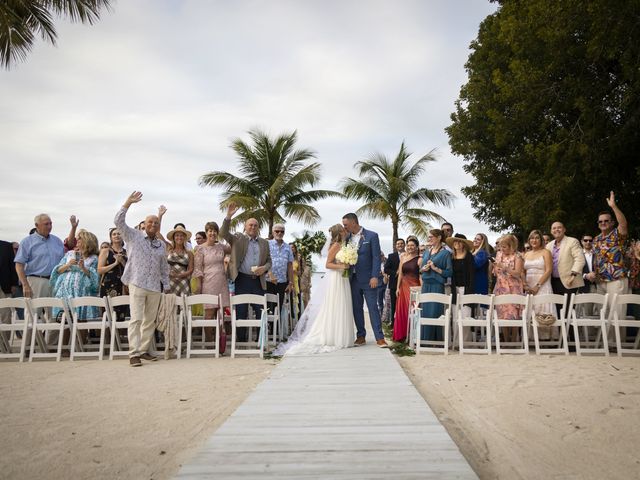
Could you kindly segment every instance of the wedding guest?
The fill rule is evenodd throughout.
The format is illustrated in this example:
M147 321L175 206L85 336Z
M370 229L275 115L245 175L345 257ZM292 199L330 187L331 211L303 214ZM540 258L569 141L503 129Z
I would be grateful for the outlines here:
M615 215L615 220L610 212L606 211L602 212L598 215L598 227L601 233L594 239L594 251L596 259L595 277L597 294L627 294L628 286L628 281L626 269L624 264L625 250L625 244L628 234L628 226L626 218L617 205L614 193L612 190L606 202ZM622 318L624 307L619 307L619 314Z
M259 237L259 223L254 217L245 221L244 233L230 233L231 220L239 208L234 202L228 204L227 213L220 230L220 235L231 247L231 251L228 269L228 277L235 282L235 295L247 294L264 295L267 288L266 281L266 274L271 268L271 258L268 240ZM248 305L239 305L236 310L238 318L247 318L248 310ZM246 341L248 336L246 329L241 329L238 333L238 341ZM260 318L262 311L261 305L252 305L256 318Z
M279 223L272 226L272 232L273 238L268 241L270 251L271 263L271 268L268 273L267 292L278 295L281 307L284 303L284 298L293 288L293 262L294 258L289 244L284 242L285 226Z
M302 261L303 261L295 243L291 241L290 245L294 259L292 263L293 277L293 290L291 295L293 300L292 303L292 307L299 318L300 312L300 292L301 294L300 285L300 278L302 271Z
M442 231L443 235L443 243L448 238L453 237L454 231L453 225L449 222L443 222L440 229Z
M207 238L206 242L196 247L195 256L193 277L198 279L199 291L196 293L206 294L219 295L221 304L223 308L230 306L230 297L227 278L225 271L225 256L231 252L231 247L218 242L219 228L216 222L207 222L205 226L205 230ZM214 319L217 313L217 309L212 305L205 304L204 309L204 317L207 319ZM205 341L210 342L213 340L213 328L209 327L205 329Z
M197 246L201 245L206 242L207 238L207 235L205 231L200 231L195 234L195 238L196 246L194 247L194 251L197 247Z
M18 285L18 278L14 261L15 255L12 243L5 241L0 241L0 299L5 298L11 298L14 293L16 293ZM9 309L0 309L0 323L11 323L11 315Z
M179 228L180 226L183 231L187 231L184 223L179 222L174 225L174 230ZM193 250L193 247L190 241L190 237L185 243L185 246L186 250L191 251Z
M566 236L566 230L564 226L561 222L554 222L551 227L551 230L554 240L546 244L546 249L550 251L552 256L552 271L551 284L554 293L562 295L567 294L571 295L577 293L578 289L584 286L584 282L582 279L582 273L585 262L585 258L578 240L572 237Z
M445 282L452 277L452 261L451 254L448 250L444 248L444 234L442 230L436 229L431 229L427 237L430 248L426 250L422 258L420 271L422 274L422 293L445 293ZM434 341L443 341L443 328L436 326L423 326L420 334L422 339ZM444 313L444 305L435 303L426 303L422 305L422 316L429 318L437 318Z
M595 266L595 257L593 249L593 235L586 234L582 236L581 242L583 249L583 253L585 257L585 265L583 269L582 275L584 282L584 287L580 289L580 293L595 293L596 287L594 282L595 278L594 268Z
M496 296L508 294L524 295L523 271L523 260L521 256L518 252L518 240L514 235L508 234L499 239L500 250L496 255L495 262L493 266L493 272L496 278L494 293ZM497 315L499 319L507 319L515 320L521 318L521 305L508 304L496 306ZM518 340L518 328L512 327L506 327L504 330L504 342L514 342Z
M464 235L455 233L455 237L446 238L445 242L453 250L452 257L452 300L453 304L457 304L458 295L475 293L475 266L474 257L471 251L474 245L472 241L466 239Z
M390 294L390 310L391 326L393 326L397 300L396 294L398 283L398 274L400 263L400 255L405 252L405 240L401 238L398 238L395 243L394 248L395 246L394 252L389 254L385 263L384 271L389 277L388 283Z
M479 233L474 237L472 253L474 257L474 265L475 269L474 274L474 291L478 294L488 294L489 290L489 259L492 254L490 245L487 236L483 233Z
M552 238L550 234L548 233L543 233L543 240L545 247L550 242Z
M126 214L130 206L141 201L142 193L135 190L125 201L121 209L117 212L114 222L127 246L128 259L122 278L123 284L128 285L131 301L131 318L128 330L130 365L134 367L142 366L141 359L155 362L158 358L149 352L154 331L162 292L169 292L169 267L167 261L165 244L157 237L160 225L159 217L151 214L146 218L143 231L136 230L126 225Z
M51 296L51 287L49 281L51 273L64 255L64 246L62 240L51 233L52 227L51 218L46 214L39 214L34 219L36 231L21 241L20 246L14 260L18 277L23 288L24 297L37 298Z
M195 260L195 255L199 246L206 242L207 236L206 231L200 231L195 234L195 240L196 244L192 250ZM198 294L200 291L200 286L199 279L192 275L190 282L191 294ZM199 304L192 306L192 315L195 316L202 317L204 314L204 310L203 305Z
M629 287L632 294L640 295L640 240L631 243L629 250ZM629 315L632 315L635 319L640 320L640 305L629 305Z
M551 278L553 267L553 260L550 252L545 248L542 233L538 230L534 230L529 233L528 241L531 246L531 250L525 253L524 257L525 283L525 292L534 296L541 295L552 294ZM550 314L556 317L556 310L551 302L534 306L534 311L536 315L546 314ZM546 340L550 338L551 334L551 327L541 327L539 329L540 338Z
M406 252L402 255L398 271L398 275L396 296L397 300L393 325L393 340L397 342L405 341L408 330L410 299L410 291L411 287L420 286L419 259L419 243L417 239L413 238L408 238L406 245Z
M387 285L388 281L384 272L384 267L386 262L386 258L383 252L381 250L380 257L380 272L378 278L378 295L377 300L378 304L378 308L381 318L384 310L384 304L385 294L387 289Z
M170 281L170 291L178 296L190 294L190 278L194 269L194 257L192 252L186 248L186 244L191 237L191 232L187 231L183 226L179 225L167 234L170 245L167 249L167 261L170 267L170 271L169 275Z
M127 255L120 232L116 227L109 229L109 235L110 241L105 248L101 248L98 259L97 271L100 276L100 284L99 293L101 297L107 296L114 297L128 294L128 291L122 281L122 277L127 259ZM120 306L115 308L119 321L123 321L128 312L127 306Z
M71 250L75 249L76 234L79 223L79 219L77 219L75 215L71 215L69 220L70 220L71 229L67 237L63 241L65 252Z
M93 233L80 229L74 242L75 248L66 253L51 273L50 283L54 297L66 299L87 296L97 296L99 291L99 275L97 270L98 260L98 240ZM78 318L83 320L97 318L101 316L100 310L96 307L79 307ZM54 308L52 312L54 319L58 314L60 309Z

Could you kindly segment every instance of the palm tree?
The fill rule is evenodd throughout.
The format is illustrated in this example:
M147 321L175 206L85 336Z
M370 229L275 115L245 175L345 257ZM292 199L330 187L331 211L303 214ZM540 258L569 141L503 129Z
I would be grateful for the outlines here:
M391 219L394 245L398 237L398 225L401 224L409 229L420 238L426 238L430 220L444 221L443 217L433 211L421 207L426 203L450 207L455 197L446 189L417 188L418 183L428 163L436 161L432 150L412 164L409 160L411 154L407 151L403 142L395 159L391 162L382 154L376 153L365 160L357 162L354 166L360 179L347 178L342 181L342 193L348 198L364 201L364 205L357 210L356 214L364 214L376 219Z
M13 64L25 60L28 53L32 48L37 35L41 36L43 40L55 45L57 36L53 21L53 15L69 18L73 22L79 22L93 24L99 19L99 15L102 8L110 9L112 0L1 0L0 5L0 62L5 69L10 69Z
M224 188L220 208L225 209L231 201L245 210L234 218L231 224L236 225L252 217L257 219L261 226L267 223L270 237L272 228L275 223L284 223L287 216L300 221L309 226L315 225L320 219L319 213L311 204L327 197L342 196L339 192L324 190L308 190L320 181L320 163L306 163L310 159L315 158L315 153L308 149L294 150L298 132L282 134L273 140L265 133L255 128L248 132L253 145L249 145L239 138L233 139L231 147L239 157L239 176L223 171L213 171L202 176L199 182L201 186L216 186Z

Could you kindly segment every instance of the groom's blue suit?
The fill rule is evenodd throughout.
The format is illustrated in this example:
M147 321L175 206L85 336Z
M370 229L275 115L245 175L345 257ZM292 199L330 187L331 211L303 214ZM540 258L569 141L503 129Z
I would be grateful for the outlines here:
M363 296L366 301L372 326L376 340L384 339L381 320L377 302L378 289L371 288L369 284L371 278L378 278L380 271L380 258L381 254L378 234L363 228L358 247L358 259L356 264L352 269L352 274L350 278L354 318L357 331L357 337L366 337L364 318L364 305Z

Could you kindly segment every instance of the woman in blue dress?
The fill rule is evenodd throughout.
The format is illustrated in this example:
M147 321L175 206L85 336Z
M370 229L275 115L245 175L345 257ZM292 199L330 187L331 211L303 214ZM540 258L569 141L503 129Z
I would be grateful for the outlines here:
M428 240L430 247L425 252L422 258L420 271L422 275L422 293L445 293L445 281L452 276L452 261L450 252L444 248L443 241L443 232L439 229L433 229L429 231ZM438 326L423 326L421 329L421 340L443 341L443 328ZM437 318L444 314L444 305L437 303L424 303L422 307L422 316L428 318Z
M68 252L51 273L50 282L55 297L65 299L86 296L98 296L99 276L97 271L98 259L98 242L95 235L85 230L80 230L77 235L75 249ZM99 309L95 307L80 307L78 318L83 320L100 317ZM52 314L56 316L59 312L54 309Z

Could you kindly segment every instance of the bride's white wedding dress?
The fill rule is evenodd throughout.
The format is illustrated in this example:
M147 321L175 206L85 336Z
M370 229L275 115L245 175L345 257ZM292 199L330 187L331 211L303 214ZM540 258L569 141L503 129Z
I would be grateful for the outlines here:
M274 352L274 356L291 355L303 355L329 352L352 346L355 338L355 330L349 279L342 276L342 271L328 269L324 277L314 285L315 289L309 302L288 341L279 345Z

